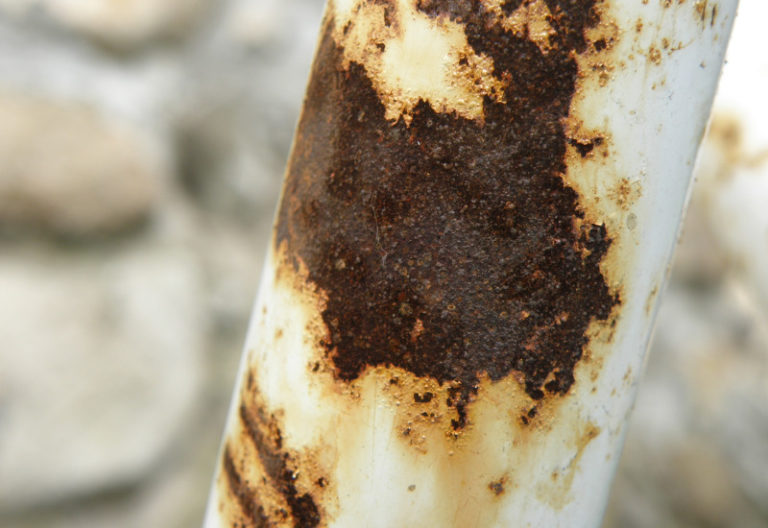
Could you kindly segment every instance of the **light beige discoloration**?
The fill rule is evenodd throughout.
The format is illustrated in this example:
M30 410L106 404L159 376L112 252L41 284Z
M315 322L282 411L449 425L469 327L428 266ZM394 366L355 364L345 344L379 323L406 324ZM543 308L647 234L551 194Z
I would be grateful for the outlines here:
M332 5L335 23L334 39L343 49L345 68L352 62L363 65L386 110L386 119L395 121L402 117L408 124L412 110L420 100L428 102L437 113L453 113L468 119L482 119L484 96L502 102L504 84L493 76L493 62L489 57L476 53L469 45L462 25L443 18L435 19L416 9L415 0L394 0L388 5L360 0L335 0Z
M540 484L537 488L537 496L543 501L549 503L555 510L560 510L573 499L572 488L574 477L579 468L579 464L584 453L590 442L600 434L600 429L591 423L587 423L580 427L580 433L573 447L574 454L572 458L566 466L551 473L551 482L547 484Z

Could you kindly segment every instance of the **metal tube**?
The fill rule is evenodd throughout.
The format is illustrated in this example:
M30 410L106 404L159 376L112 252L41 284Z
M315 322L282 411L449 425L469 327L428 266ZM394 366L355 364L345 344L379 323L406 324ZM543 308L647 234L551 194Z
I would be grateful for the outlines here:
M697 148L706 123L737 1L581 0L332 0L328 4L249 335L207 515L206 526L410 526L597 526L600 522L661 289L683 211Z

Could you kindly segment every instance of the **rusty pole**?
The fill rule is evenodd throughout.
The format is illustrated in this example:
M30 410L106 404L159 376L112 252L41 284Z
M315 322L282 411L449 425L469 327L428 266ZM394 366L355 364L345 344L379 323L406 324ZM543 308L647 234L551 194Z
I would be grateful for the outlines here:
M207 514L206 527L297 526L381 527L598 526L621 445L623 431L683 209L697 147L703 133L735 11L736 0L329 0L286 179Z

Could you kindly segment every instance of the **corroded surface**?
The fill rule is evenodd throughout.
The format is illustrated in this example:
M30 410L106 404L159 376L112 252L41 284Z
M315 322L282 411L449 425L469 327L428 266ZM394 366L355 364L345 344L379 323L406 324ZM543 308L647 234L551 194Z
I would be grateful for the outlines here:
M635 204L645 193L635 168L621 163L626 150L608 120L599 118L617 71L659 67L685 43L652 32L653 21L643 17L617 22L612 2L593 0L335 0L329 4L288 171L246 365L240 404L233 414L218 481L220 517L233 526L357 526L376 511L375 526L495 526L533 518L544 509L560 512L573 503L582 463L608 468L610 456L592 456L617 438L618 430L581 404L606 392L603 376L636 285L626 279L641 227ZM675 4L675 9L699 17L696 6Z
M224 494L235 497L236 504L220 505L222 512L234 526L251 527L265 527L280 523L310 528L318 526L321 519L320 510L312 494L320 494L328 484L326 476L310 479L305 466L303 475L299 468L302 464L284 445L278 417L268 412L251 375L243 388L243 401L237 410L239 436L225 443L222 459L222 478L219 484L225 489Z
M440 113L422 99L407 116L391 120L364 66L351 61L345 68L344 52L334 40L332 20L327 24L313 72L278 219L277 244L286 244L288 255L308 268L309 278L328 298L322 314L329 333L322 343L339 379L352 381L369 366L393 365L443 383L455 383L456 429L464 426L463 411L482 372L497 381L515 371L523 374L526 391L534 399L568 392L586 340L585 331L593 319L606 319L619 299L611 293L598 267L611 241L603 225L583 225L577 194L562 181L567 139L562 121L567 116L578 73L573 54L585 50L584 30L598 21L591 2L564 3L550 8L548 45L544 48L523 33L506 29L496 13L479 2L421 2L418 9L441 24L461 22L467 43L476 55L492 59L491 77L505 86L502 102L486 96L480 117L468 120L456 112Z

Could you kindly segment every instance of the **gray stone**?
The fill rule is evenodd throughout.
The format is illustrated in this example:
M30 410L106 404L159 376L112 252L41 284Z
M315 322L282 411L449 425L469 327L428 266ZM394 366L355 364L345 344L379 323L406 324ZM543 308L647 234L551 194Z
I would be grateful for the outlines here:
M232 0L223 12L222 21L204 38L187 71L191 82L175 123L181 171L187 188L203 207L222 215L233 216L251 222L265 214L271 215L274 210L315 47L323 2L319 0L268 0L257 2Z
M196 24L210 5L209 0L5 0L0 0L0 8L12 15L20 17L33 10L41 11L63 26L112 47L123 49L129 49L148 44L157 39L177 37L183 34Z
M202 382L206 328L200 271L189 252L143 242L138 246L114 250L105 254L42 250L6 249L0 264L0 363L3 373L0 400L0 512L27 508L131 485L150 475L179 440L197 405Z
M59 234L80 236L113 232L135 224L150 213L161 191L161 170L158 162L153 159L149 145L143 143L139 135L108 121L94 110L74 103L59 103L40 98L0 93L0 225L6 228L27 228L44 229Z
M768 452L765 446L768 417L763 405L768 398L764 367L768 348L768 338L754 309L734 283L727 281L694 290L691 283L673 283L662 302L655 338L628 431L626 443L604 527L640 528L647 526L735 526L755 528L765 525L766 514L765 501L768 491Z

